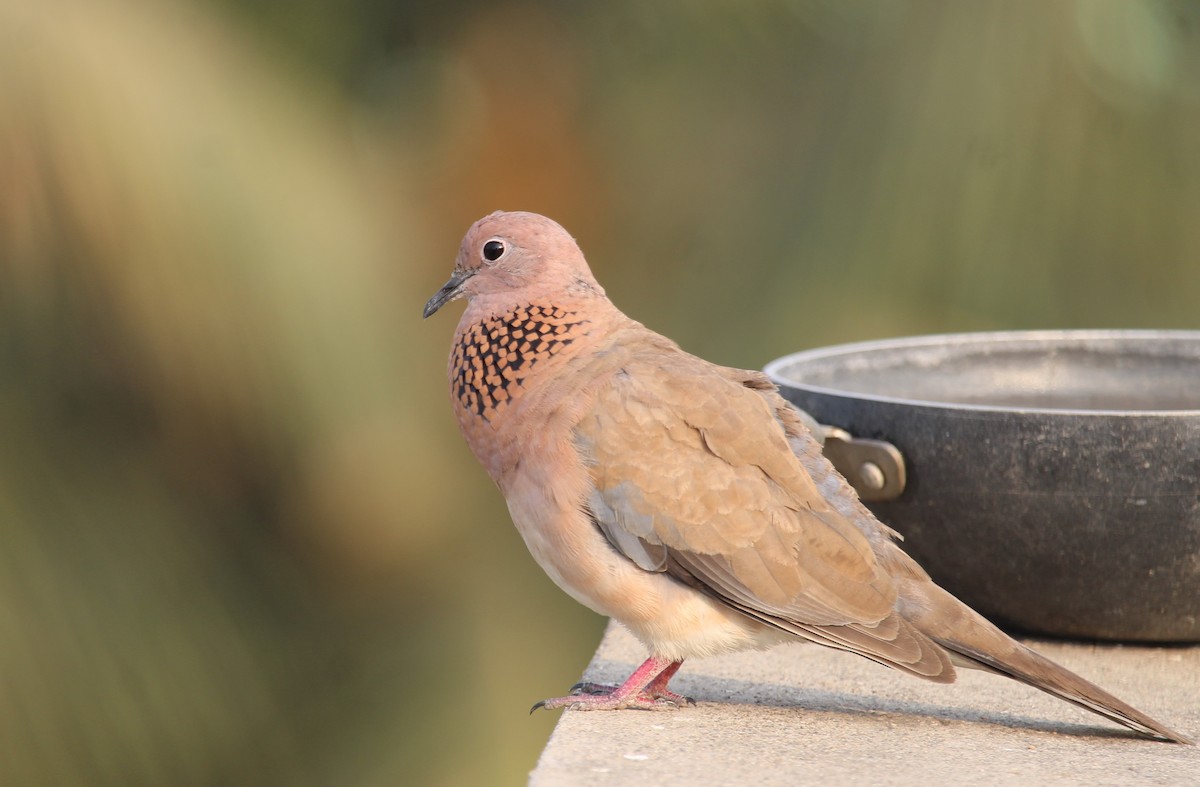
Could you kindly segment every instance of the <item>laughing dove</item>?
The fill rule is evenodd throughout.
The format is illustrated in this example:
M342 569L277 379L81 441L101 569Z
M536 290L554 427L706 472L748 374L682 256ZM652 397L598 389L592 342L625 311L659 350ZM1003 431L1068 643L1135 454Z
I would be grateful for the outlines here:
M896 543L896 534L866 511L849 485L831 466L804 422L763 374L712 365L627 317L606 298L573 238L558 224L538 214L496 212L475 223L464 237L451 278L424 306L425 318L460 296L469 299L453 342L448 371L452 402L462 434L507 501L513 521L539 566L574 599L627 627L649 649L649 658L619 687L582 684L569 696L545 700L536 707L581 709L670 708L689 702L667 688L684 659L802 639L850 652L932 681L952 683L957 666L983 669L1017 679L1146 734L1181 743L1190 740L1015 641L937 585Z

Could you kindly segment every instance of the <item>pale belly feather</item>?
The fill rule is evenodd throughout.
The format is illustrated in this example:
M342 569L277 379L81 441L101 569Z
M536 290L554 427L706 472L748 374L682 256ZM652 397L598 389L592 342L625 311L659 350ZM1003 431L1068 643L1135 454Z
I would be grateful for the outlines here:
M793 638L748 617L662 573L645 571L614 549L591 520L577 507L564 508L560 502L549 498L546 488L529 478L513 477L505 492L511 517L534 559L558 586L580 603L625 625L653 654L678 659L710 655L737 650L768 647Z

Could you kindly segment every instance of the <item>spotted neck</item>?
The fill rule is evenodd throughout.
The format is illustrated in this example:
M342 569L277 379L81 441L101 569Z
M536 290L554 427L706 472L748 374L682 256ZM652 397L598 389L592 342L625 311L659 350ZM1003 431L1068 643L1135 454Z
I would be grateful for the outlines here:
M561 353L572 344L589 322L573 311L542 304L527 304L504 314L491 316L462 330L451 355L451 388L456 404L461 410L490 422L518 398L534 368Z

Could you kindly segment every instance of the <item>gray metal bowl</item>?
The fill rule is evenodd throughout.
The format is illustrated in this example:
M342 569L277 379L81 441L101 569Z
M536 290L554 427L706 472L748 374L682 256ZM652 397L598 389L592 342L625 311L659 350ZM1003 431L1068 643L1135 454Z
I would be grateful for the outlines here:
M905 548L940 584L998 623L1032 632L1083 638L1148 641L1200 641L1200 331L1055 331L939 335L837 346L798 353L774 361L765 368L787 398L822 423L894 445L903 458L899 473L882 460L866 477L870 487L901 491L867 503L880 519L905 535ZM865 498L873 496L850 471Z

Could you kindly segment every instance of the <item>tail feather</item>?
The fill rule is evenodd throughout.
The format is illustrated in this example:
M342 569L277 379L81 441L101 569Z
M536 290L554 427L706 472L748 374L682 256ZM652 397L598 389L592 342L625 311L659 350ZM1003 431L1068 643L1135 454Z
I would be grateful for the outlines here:
M921 631L952 654L960 665L984 669L1015 679L1112 720L1140 733L1183 744L1195 744L1193 740L1156 720L1119 699L1103 689L1017 642L943 589L927 580L903 582L902 599L906 617Z
M1126 726L1138 732L1178 743L1194 744L1192 740L1130 706L1099 687L1016 642L948 592L934 584L926 572L891 539L900 536L882 525L861 504L847 482L822 455L819 443L811 435L818 432L791 407L776 396L776 415L786 427L793 449L832 507L870 537L878 558L886 565L899 591L896 611L926 638L947 651L953 664L984 669L1018 680ZM851 632L855 637L838 636L837 627L793 626L787 630L829 646L850 651L928 679L948 682L954 679L954 669L946 664L936 670L936 660L923 655L918 670L863 640L863 632Z
M1009 652L1003 661L976 649L958 642L935 638L936 642L972 666L1005 675L1098 714L1138 732L1182 744L1195 744L1193 740L1156 720L1119 699L1105 690L1028 648L1013 641L1017 649Z

